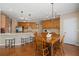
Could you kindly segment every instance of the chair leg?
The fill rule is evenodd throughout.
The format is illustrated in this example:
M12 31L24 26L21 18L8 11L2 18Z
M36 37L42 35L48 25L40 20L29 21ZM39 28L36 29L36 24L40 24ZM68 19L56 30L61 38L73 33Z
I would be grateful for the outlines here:
M66 55L65 54L63 46L61 50L62 50L62 55Z
M5 48L7 48L7 40L5 40Z
M15 39L12 39L11 42L11 48L14 48L15 46Z
M65 55L64 51L64 47L62 45L60 48L60 52L61 56Z

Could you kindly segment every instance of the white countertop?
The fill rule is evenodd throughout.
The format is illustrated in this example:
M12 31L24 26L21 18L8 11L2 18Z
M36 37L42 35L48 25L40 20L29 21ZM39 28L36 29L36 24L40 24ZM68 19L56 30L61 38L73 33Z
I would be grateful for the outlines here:
M0 35L17 35L28 34L33 34L33 32L28 32L26 33L0 33Z
M15 38L15 42L16 40L15 44L17 45L21 44L21 38L29 38L31 36L34 37L34 33L30 32L31 33L4 33L0 34L0 44L5 45L5 39L10 38ZM29 40L30 40L31 39L29 39Z

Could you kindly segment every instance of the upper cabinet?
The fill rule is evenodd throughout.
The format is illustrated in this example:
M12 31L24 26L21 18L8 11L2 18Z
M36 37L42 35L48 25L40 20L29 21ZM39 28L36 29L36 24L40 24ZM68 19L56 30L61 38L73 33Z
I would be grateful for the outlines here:
M1 10L0 12L0 34L1 32Z
M52 21L52 28L60 29L60 18L59 17L54 19Z
M0 29L2 33L8 33L9 31L9 26L10 22L9 24L10 20L9 17L6 15L2 13L1 13L0 17L0 21L1 25L0 23Z
M52 28L52 24L51 20L46 20L42 22L42 27L45 28Z
M18 22L18 26L20 26L26 28L31 27L32 29L36 29L37 27L37 26L36 22Z
M60 18L58 16L57 18L48 20L44 20L42 23L42 28L45 29L50 29L55 28L56 29L60 29Z
M0 13L0 30L1 28L1 11ZM0 31L1 33L1 29Z
M37 24L34 22L30 22L30 27L33 29L37 29Z
M29 25L29 23L27 22L18 22L18 26L24 27L28 27Z

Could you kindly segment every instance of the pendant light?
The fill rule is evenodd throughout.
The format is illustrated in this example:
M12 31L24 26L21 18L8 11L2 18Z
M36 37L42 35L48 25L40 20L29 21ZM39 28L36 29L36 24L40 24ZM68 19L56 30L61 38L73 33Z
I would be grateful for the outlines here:
M52 19L54 17L53 12L53 3L51 3L52 9Z
M52 18L55 18L56 16L56 12L54 10L54 3L51 3L52 9Z

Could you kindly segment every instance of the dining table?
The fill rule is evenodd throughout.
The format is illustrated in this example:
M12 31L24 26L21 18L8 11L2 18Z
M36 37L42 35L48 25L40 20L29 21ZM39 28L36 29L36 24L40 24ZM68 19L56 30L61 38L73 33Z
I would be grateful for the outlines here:
M52 56L53 55L53 51L55 43L59 42L60 35L58 34L54 34L56 35L52 35L50 39L48 40L50 41L46 41L48 48L49 52L49 56Z
M55 43L57 43L58 40L59 42L60 35L58 34L47 34L47 35L44 33L43 32L41 36L44 40L45 43L46 41L46 46L47 46L49 51L49 55L47 56L53 56L54 47ZM37 34L40 36L38 33ZM36 35L35 34L35 36L36 36Z

